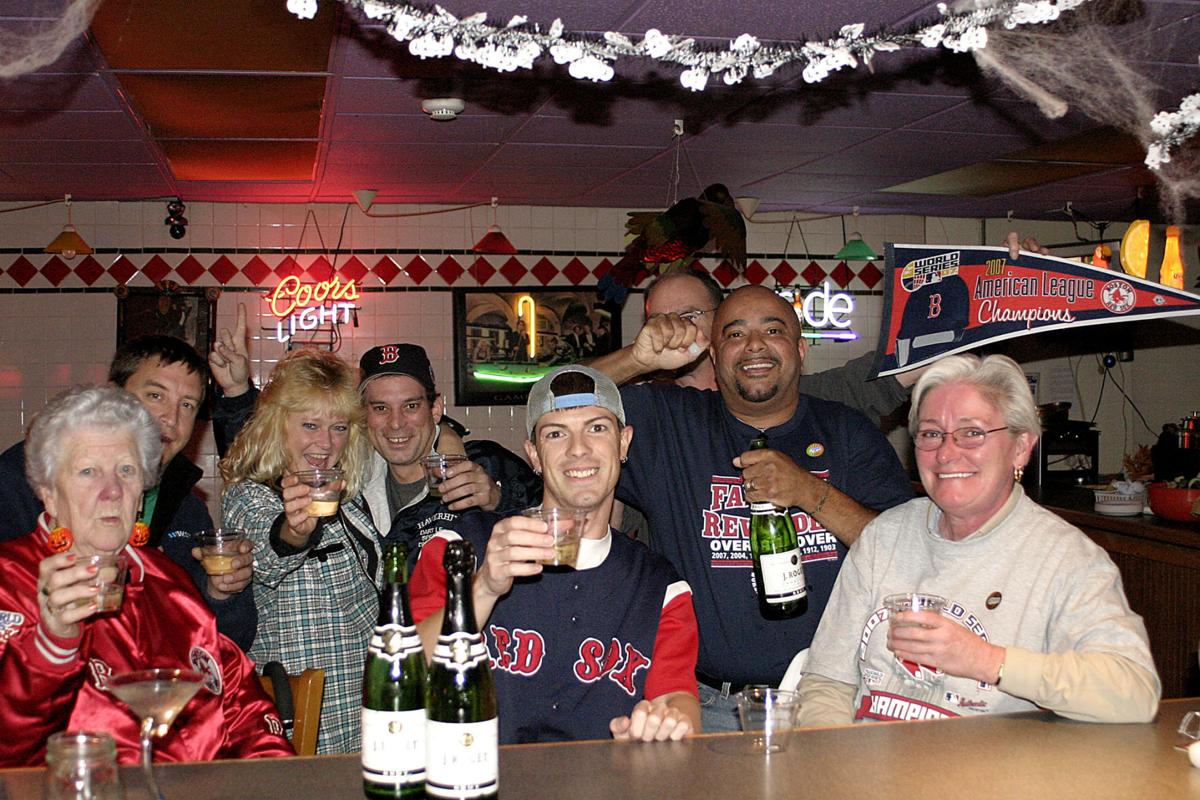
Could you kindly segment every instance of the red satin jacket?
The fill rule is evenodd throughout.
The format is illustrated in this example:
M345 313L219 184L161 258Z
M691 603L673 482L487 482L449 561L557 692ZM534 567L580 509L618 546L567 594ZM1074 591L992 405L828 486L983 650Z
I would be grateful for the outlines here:
M139 724L127 707L104 689L109 675L158 667L195 669L205 675L205 684L183 710L165 738L155 740L155 761L196 761L223 758L294 755L274 707L256 679L253 664L237 646L217 631L215 618L184 571L158 550L126 547L131 569L122 606L115 614L94 616L82 622L80 637L59 639L40 627L37 588L38 564L49 555L43 514L38 530L28 536L0 544L0 713L0 729L9 733L0 738L0 767L41 765L49 736L57 731L86 729L110 732L116 740L121 763L136 763L139 758Z

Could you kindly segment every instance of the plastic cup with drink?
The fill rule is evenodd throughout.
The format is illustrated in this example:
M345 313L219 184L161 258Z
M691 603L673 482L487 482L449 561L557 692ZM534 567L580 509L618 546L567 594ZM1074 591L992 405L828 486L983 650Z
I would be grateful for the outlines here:
M421 461L424 468L430 496L437 498L441 498L441 485L447 478L447 471L467 461L467 457L462 454L441 454L435 453L425 457Z
M245 531L219 528L203 531L198 537L202 563L207 574L213 576L228 574L234 570L233 559L241 553L241 543L247 539Z
M540 506L527 509L523 512L524 516L547 522L547 533L554 537L554 558L538 562L547 566L576 567L581 538L586 520L586 514L582 509L566 508L551 508Z
M920 627L920 622L899 622L894 615L904 612L929 612L940 613L946 605L945 598L932 594L916 592L907 592L888 595L883 599L883 605L889 612L889 624L896 626L913 626ZM938 683L945 675L941 669L901 659L897 657L893 661L906 681L927 684Z
M767 754L781 752L786 748L800 708L799 696L796 692L777 689L767 686L748 686L735 696L743 732L748 736L751 751Z
M99 613L109 613L118 611L123 600L124 588L128 574L128 558L123 552L114 554L98 554L79 559L82 563L95 569L91 584L99 589L95 596L82 598L69 603L69 607L79 607L96 601Z
M310 487L309 502L306 510L308 515L314 517L326 517L335 515L338 510L341 492L343 488L344 472L341 468L320 469L306 470L295 473L301 483Z

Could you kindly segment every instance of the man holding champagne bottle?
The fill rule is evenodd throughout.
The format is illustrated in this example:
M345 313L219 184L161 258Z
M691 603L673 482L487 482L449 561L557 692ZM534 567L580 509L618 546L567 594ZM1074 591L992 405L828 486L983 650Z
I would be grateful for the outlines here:
M867 418L843 405L804 395L799 385L806 347L793 307L766 287L748 286L734 291L715 309L711 340L692 320L673 313L651 317L632 345L590 363L619 383L691 363L708 347L715 369L718 393L667 385L627 386L620 390L629 421L638 431L619 485L618 496L643 510L653 533L650 547L670 560L693 588L701 635L698 676L705 731L738 729L730 691L748 683L778 685L794 655L809 646L848 546L876 513L911 498L911 487L890 444ZM796 526L808 591L808 610L792 619L768 620L762 615L754 581L749 517L751 503L768 503L788 509ZM766 434L768 448L749 450L751 440Z
M531 389L527 406L527 456L543 478L543 508L582 509L587 513L575 569L545 568L555 553L546 522L527 516L477 512L460 517L449 530L440 531L422 550L412 582L413 612L429 653L441 628L444 602L442 555L450 541L467 540L483 555L472 585L474 613L491 652L499 708L501 743L613 737L646 741L677 739L699 729L699 710L694 673L698 635L690 590L667 561L608 527L620 467L633 438L616 385L599 372L572 364L550 372Z

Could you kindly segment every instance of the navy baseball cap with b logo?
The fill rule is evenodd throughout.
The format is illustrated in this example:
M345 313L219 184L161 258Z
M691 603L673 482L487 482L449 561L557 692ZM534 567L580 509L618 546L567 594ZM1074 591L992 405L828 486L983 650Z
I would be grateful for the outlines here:
M399 343L374 347L364 353L360 359L361 379L359 388L360 394L368 382L377 377L391 375L407 376L415 380L431 392L436 391L433 371L425 351L422 347L413 344Z

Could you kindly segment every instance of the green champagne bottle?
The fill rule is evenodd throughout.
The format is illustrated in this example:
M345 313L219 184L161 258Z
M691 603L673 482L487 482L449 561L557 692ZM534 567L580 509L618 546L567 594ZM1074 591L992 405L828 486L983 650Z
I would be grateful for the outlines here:
M446 599L443 624L434 652L428 682L427 724L426 791L430 797L451 800L473 800L498 797L498 722L496 697L487 648L475 620L472 593L472 577L475 566L474 550L468 541L454 541L447 544L443 562L446 573Z
M424 652L410 610L406 572L407 550L402 544L387 546L384 557L384 584L381 595L379 616L369 644L362 685L362 762L364 795L369 798L425 798L426 717L425 710L426 670Z
M754 574L761 616L774 620L798 617L807 610L807 588L795 525L788 509L777 507L769 502L751 502L750 537ZM749 450L767 449L766 435L761 435L750 441Z

